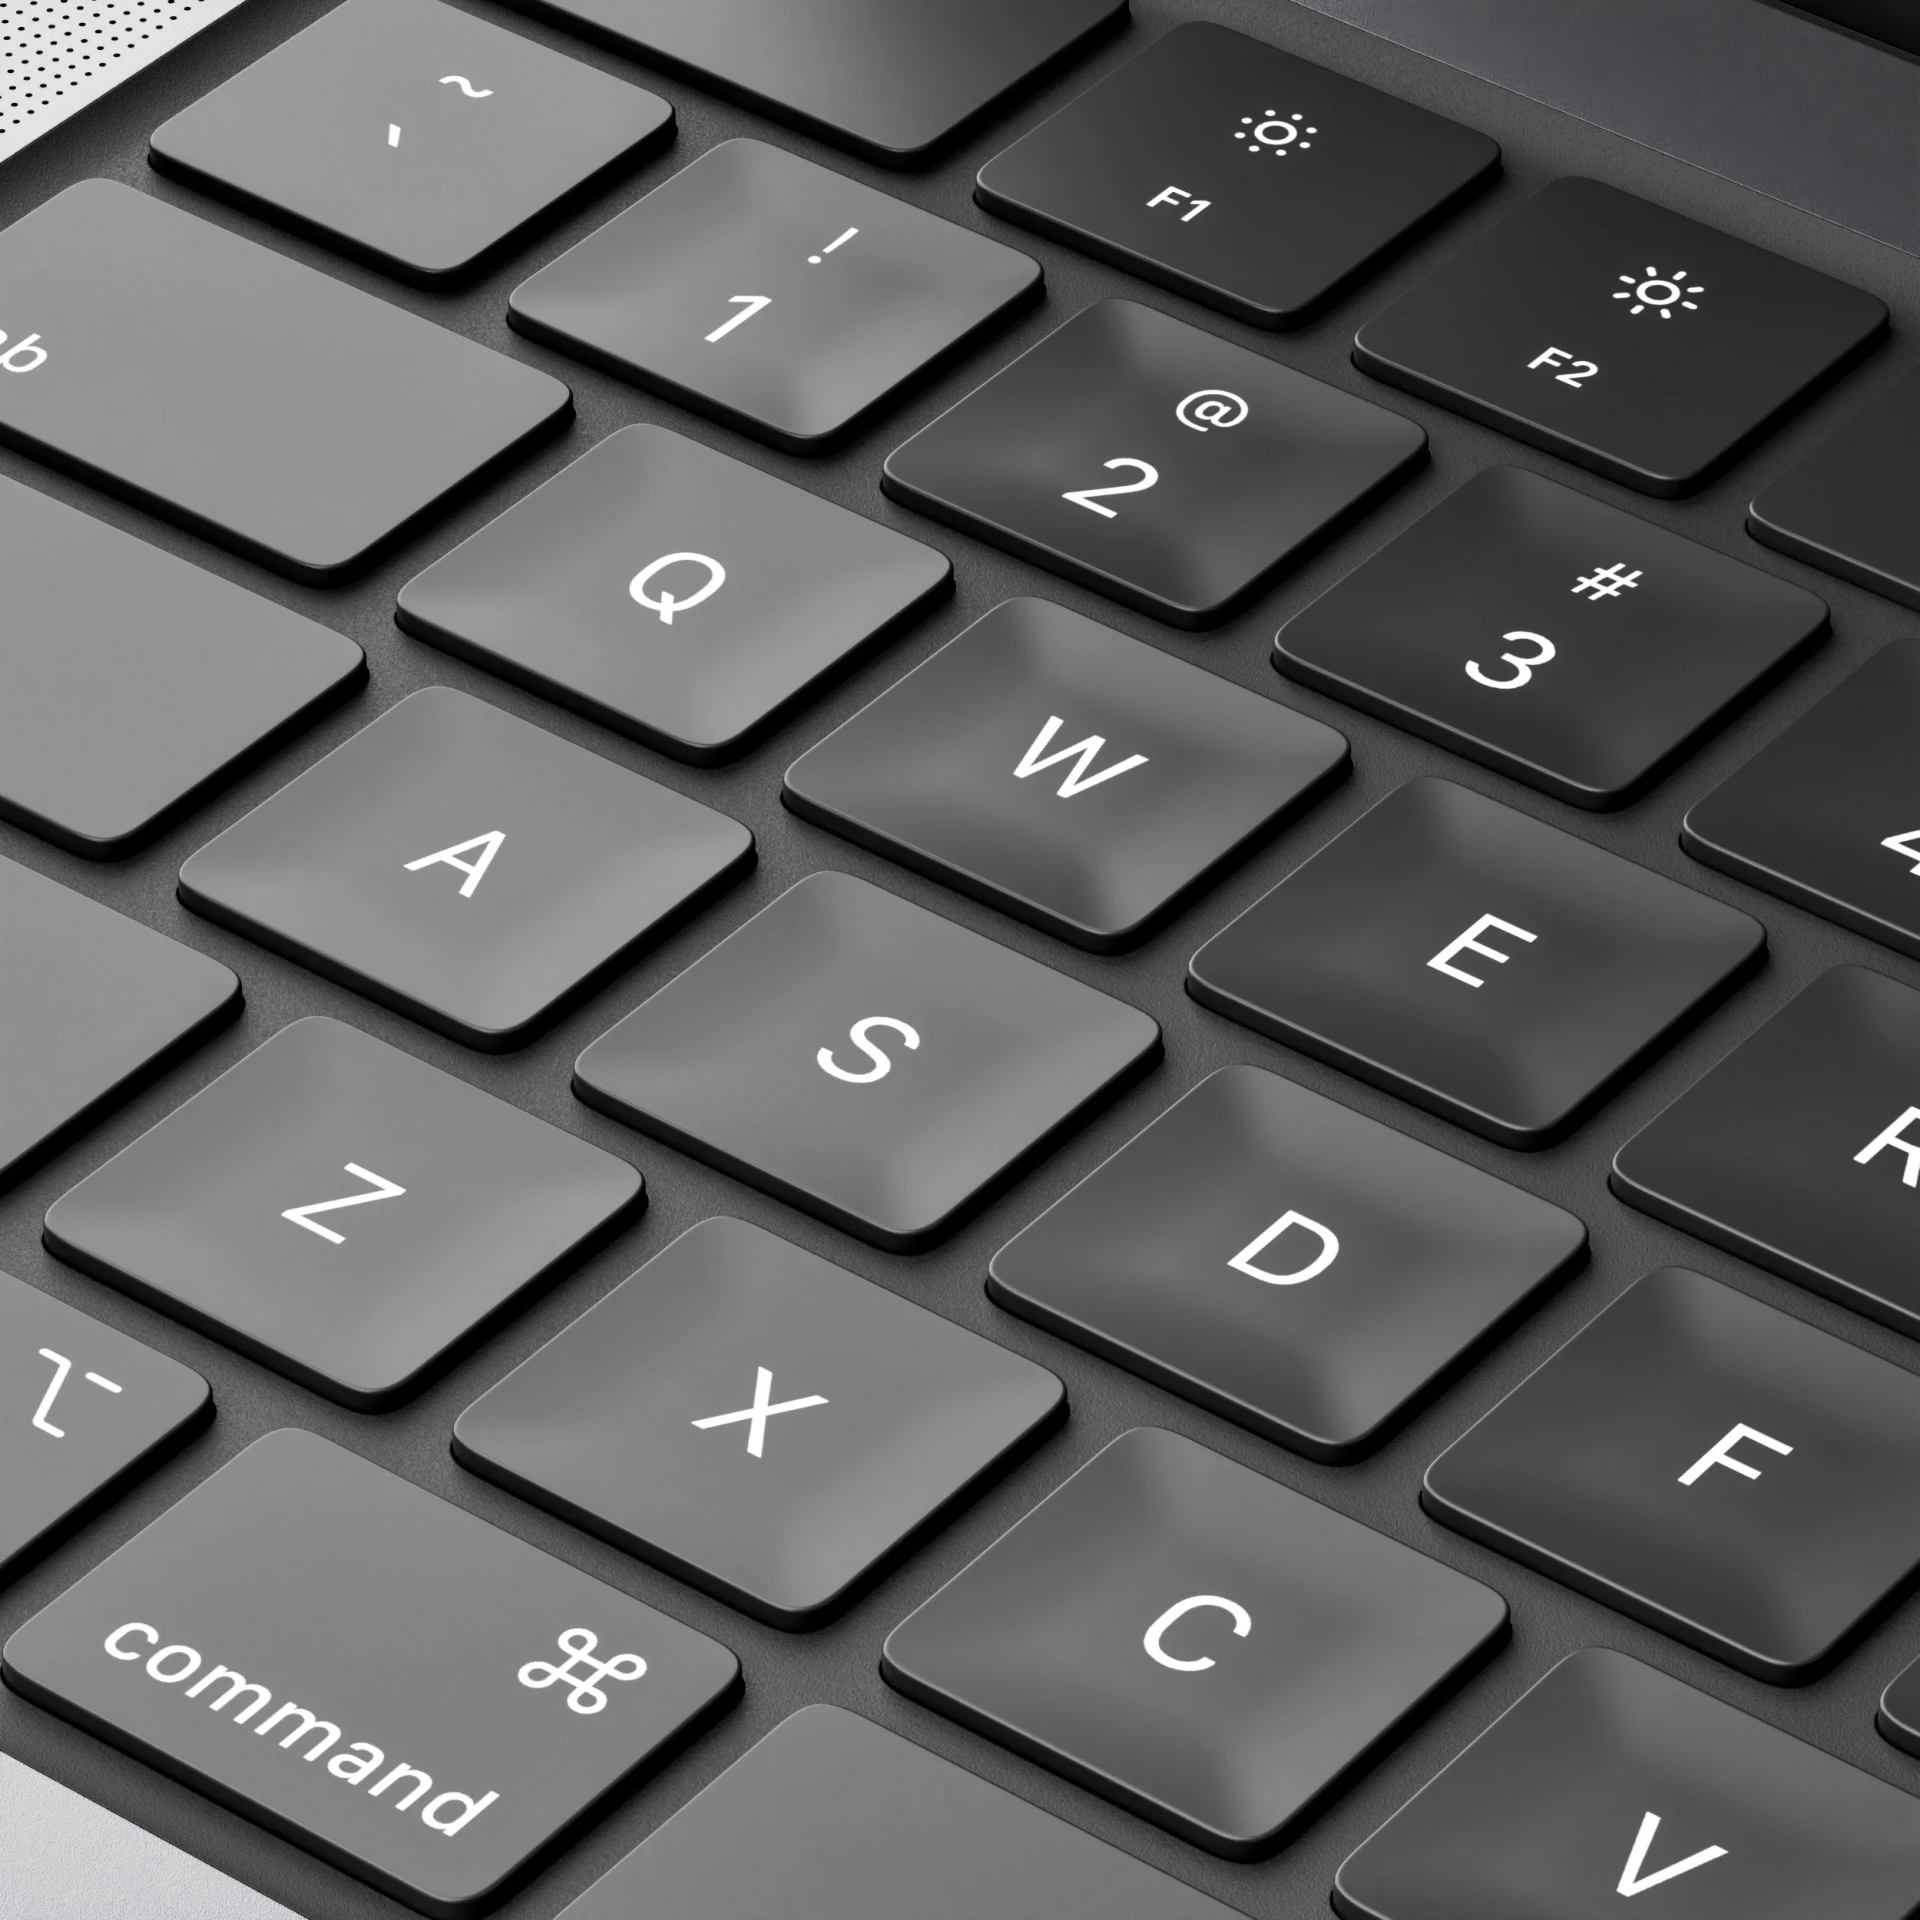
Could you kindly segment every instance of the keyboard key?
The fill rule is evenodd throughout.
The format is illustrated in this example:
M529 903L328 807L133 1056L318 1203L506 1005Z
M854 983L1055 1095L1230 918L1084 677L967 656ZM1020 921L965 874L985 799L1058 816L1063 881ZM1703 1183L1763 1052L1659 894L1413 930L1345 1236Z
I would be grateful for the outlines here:
M819 1626L868 1589L931 1531L1066 1417L1065 1390L1051 1373L742 1220L711 1219L696 1225L468 1409L455 1425L454 1452L462 1464L763 1620L792 1630Z
M1199 951L1190 965L1188 989L1202 1004L1502 1144L1536 1150L1568 1134L1664 1045L1761 963L1766 937L1758 922L1639 866L1451 782L1421 777L1390 794Z
M1840 966L1817 979L1618 1151L1609 1183L1620 1198L1653 1215L1911 1335L1920 1332L1920 1279L1911 1253L1920 1211L1920 1108L1912 1104L1920 1079L1920 992L1866 969Z
M513 291L508 318L520 332L795 454L820 454L860 430L874 414L1040 294L1041 270L1029 257L814 163L756 140L736 139L716 146Z
M6 1684L424 1913L459 1920L488 1910L608 1798L724 1713L740 1695L739 1662L708 1638L333 1444L307 1433L282 1429L253 1444L13 1634L3 1651Z
M1274 657L1279 671L1580 807L1606 810L1642 796L1730 715L1811 650L1827 631L1827 608L1815 595L1518 467L1498 467L1477 475L1282 628Z
M840 873L811 873L586 1050L575 1067L575 1092L595 1106L877 1245L905 1253L933 1245L1160 1057L1159 1027L1142 1013L874 886Z
M1564 1660L1340 1867L1332 1904L1343 1920L1599 1920L1626 1911L1621 1901L1654 1894L1644 1910L1670 1920L1799 1920L1816 1913L1858 1920L1904 1920L1920 1897L1920 1805L1907 1794L1620 1653L1590 1649Z
M1346 775L1347 741L1330 728L1057 605L1024 598L1002 603L790 767L782 796L793 811L1083 948L1106 953L1140 943L1225 870Z
M1895 1678L1885 1690L1876 1715L1876 1724L1883 1738L1910 1753L1920 1756L1920 1661L1916 1661Z
M1301 324L1488 181L1498 168L1499 147L1485 136L1224 27L1195 22L1172 29L986 165L975 190L981 206L1254 325L1272 328Z
M642 1178L627 1163L341 1023L314 1016L289 1025L56 1202L45 1217L45 1243L59 1258L215 1336L346 1406L376 1412L397 1405L545 1284L627 1225L642 1204Z
M180 897L191 908L472 1046L495 1052L522 1044L604 984L650 942L732 886L753 863L753 836L735 821L453 688L419 689L188 859L180 874Z
M259 762L366 681L365 657L352 641L18 483L0 476L0 577L6 580L7 618L0 626L0 815L72 852L94 860L124 857L179 822L217 788Z
M198 1374L58 1300L0 1272L0 1473L0 1584L100 1509L211 1420L213 1409L209 1386ZM0 1884L20 1884L0 1869Z
M122 184L95 179L72 186L0 233L1 324L16 334L0 386L0 439L310 585L335 585L370 566L456 497L481 485L571 418L571 395L558 381Z
M987 1290L998 1304L1277 1442L1321 1461L1355 1460L1586 1258L1586 1229L1574 1216L1266 1071L1245 1065L1217 1070L993 1257Z
M416 284L434 286L486 270L551 219L672 138L674 112L662 99L435 0L349 0L162 125L151 137L150 158L159 170Z
M1426 434L1410 422L1242 347L1132 302L1108 300L1086 308L896 450L886 462L882 486L894 498L1177 627L1217 625L1250 601L1278 574L1397 486L1425 458Z
M894 1686L1213 1852L1243 1860L1271 1850L1331 1789L1457 1684L1507 1637L1507 1606L1492 1591L1181 1436L1138 1428L1114 1441L887 1637L881 1671Z
M791 1715L567 1909L560 1920L632 1920L636 1914L770 1916L792 1920L1036 1920L1232 1920L1228 1908L867 1719L832 1705L809 1705Z
M1358 332L1354 357L1363 370L1645 493L1666 497L1692 492L1731 464L1799 404L1887 334L1887 308L1872 295L1594 180L1555 180Z
M735 757L760 741L831 680L884 643L952 589L952 568L935 550L664 428L623 427L402 588L396 615L403 629L679 759L705 765Z
M888 166L922 165L960 137L1015 90L1036 81L1128 18L1127 0L1001 0L957 10L946 0L513 0L541 18L555 20L638 59Z
M240 1013L241 983L228 968L9 860L0 861L0 1089L0 1188L12 1183L190 1054Z

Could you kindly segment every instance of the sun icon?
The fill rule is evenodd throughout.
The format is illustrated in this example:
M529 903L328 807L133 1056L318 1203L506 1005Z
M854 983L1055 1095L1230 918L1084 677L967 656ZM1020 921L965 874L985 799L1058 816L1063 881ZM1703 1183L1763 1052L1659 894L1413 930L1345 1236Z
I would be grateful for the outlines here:
M1243 116L1234 137L1247 143L1245 150L1256 156L1265 151L1283 159L1290 150L1307 151L1312 145L1311 137L1318 133L1317 127L1304 125L1304 114L1281 115L1277 110L1267 109L1263 117Z
M1649 265L1640 277L1627 272L1619 276L1623 288L1612 295L1615 300L1632 300L1628 315L1637 316L1644 311L1655 311L1664 321L1671 318L1676 307L1690 311L1698 311L1696 300L1686 296L1702 294L1703 286L1686 284L1685 269L1664 273Z

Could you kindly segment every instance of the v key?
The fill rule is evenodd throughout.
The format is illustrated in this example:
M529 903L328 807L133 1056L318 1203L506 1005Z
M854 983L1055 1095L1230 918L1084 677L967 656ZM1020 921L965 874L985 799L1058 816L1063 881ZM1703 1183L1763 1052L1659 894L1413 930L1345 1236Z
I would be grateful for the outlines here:
M1725 1857L1727 1850L1717 1845L1705 1848L1680 1861L1641 1877L1652 1845L1661 1825L1661 1816L1649 1810L1644 1816L1625 1868L1616 1890L1622 1897L1632 1897Z

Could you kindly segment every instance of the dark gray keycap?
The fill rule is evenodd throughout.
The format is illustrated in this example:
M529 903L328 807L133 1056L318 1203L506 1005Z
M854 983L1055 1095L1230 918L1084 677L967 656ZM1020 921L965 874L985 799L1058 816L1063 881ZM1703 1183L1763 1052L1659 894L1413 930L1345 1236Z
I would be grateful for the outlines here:
M841 1610L1066 1416L1065 1390L1052 1374L755 1226L722 1217L696 1225L468 1409L455 1425L454 1452L462 1464L777 1626L808 1629Z
M1737 459L1788 413L1886 336L1887 307L1870 294L1594 180L1555 180L1358 332L1354 359L1364 370L1646 493L1670 497L1695 490Z
M211 1419L211 1393L200 1375L75 1309L0 1271L0 1517L0 1583L88 1518Z
M410 281L431 286L486 270L552 217L672 138L673 111L661 98L436 0L348 0L155 130L149 152L154 167Z
M1278 574L1402 481L1425 458L1425 432L1399 416L1295 372L1272 359L1135 303L1109 300L1086 308L892 453L882 483L896 499L1178 627L1216 625L1243 606Z
M1885 1689L1876 1716L1876 1723L1883 1738L1920 1758L1920 1661L1916 1661L1901 1672Z
M88 859L122 858L178 822L220 785L256 763L366 681L365 657L352 641L31 489L0 475L0 578L6 582L6 616L0 623L0 815Z
M1283 327L1302 323L1493 177L1500 150L1490 138L1211 22L1174 28L986 165L975 189L980 205L1257 326Z
M335 584L372 564L451 499L478 486L571 418L571 396L561 383L301 264L121 184L97 179L73 185L0 233L1 328L13 335L0 362L0 439L315 586Z
M1334 1888L1333 1907L1343 1920L1602 1920L1643 1912L1667 1920L1908 1920L1920 1898L1920 1801L1810 1746L1615 1651L1583 1651L1566 1658L1343 1864Z
M1507 1606L1492 1591L1177 1434L1144 1427L1120 1436L891 1633L883 1648L882 1673L896 1687L1212 1851L1241 1860L1266 1852L1308 1817L1329 1792L1460 1681L1507 1637Z
M0 859L0 1166L0 1187L14 1181L186 1056L239 1014L241 985L231 970L12 861Z
M1275 644L1278 670L1578 806L1611 809L1641 796L1729 716L1810 651L1827 630L1827 607L1811 593L1531 472L1499 466L1480 473L1283 627Z
M1920 1332L1920 1274L1912 1255L1920 1198L1920 992L1868 969L1842 966L1816 980L1618 1151L1609 1183L1630 1204L1912 1335Z
M1345 776L1348 744L1332 729L1059 606L1024 598L1001 604L796 762L788 771L782 798L794 811L1081 947L1109 953L1145 940L1225 869Z
M740 1694L739 1662L710 1639L325 1440L288 1429L261 1438L13 1634L3 1653L7 1685L428 1915L460 1920L492 1907L609 1798L723 1713Z
M1767 1681L1796 1685L1821 1673L1911 1581L1920 1564L1920 1513L1911 1496L1920 1468L1920 1378L1700 1274L1669 1267L1640 1280L1441 1456L1426 1474L1422 1505L1447 1524Z
M55 1203L45 1219L45 1242L56 1255L347 1405L371 1412L398 1404L518 1305L529 1290L555 1277L630 1221L642 1201L642 1178L629 1164L339 1022L314 1016L282 1030Z
M1587 1231L1574 1216L1262 1069L1236 1065L1215 1072L993 1257L988 1291L999 1304L1276 1441L1319 1460L1350 1460L1377 1446L1391 1428L1585 1258Z
M475 1047L496 1051L519 1045L588 996L663 932L682 922L739 879L753 861L753 836L733 820L453 688L418 690L191 857L180 872L179 895L192 908Z
M562 1920L636 1920L636 1916L777 1916L782 1920L1084 1920L1230 1920L1229 1909L869 1720L835 1706L812 1704L791 1715L563 1912Z
M404 629L682 760L713 765L754 745L827 682L875 649L952 589L951 565L931 548L662 427L637 425L619 430L401 589L396 617Z
M1198 952L1190 966L1188 989L1201 1003L1511 1147L1541 1148L1570 1132L1652 1055L1761 963L1766 937L1758 922L1672 881L1453 783L1422 777L1388 796Z
M738 138L716 146L513 291L508 318L522 333L650 388L792 453L820 453L845 439L910 384L928 377L988 327L1039 295L1041 269L1025 255L803 158L757 141Z

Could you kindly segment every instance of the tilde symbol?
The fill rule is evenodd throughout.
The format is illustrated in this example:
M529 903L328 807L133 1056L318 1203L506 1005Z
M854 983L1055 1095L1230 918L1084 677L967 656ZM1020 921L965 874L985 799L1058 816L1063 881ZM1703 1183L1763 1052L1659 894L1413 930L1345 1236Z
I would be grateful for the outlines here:
M587 1628L574 1628L560 1634L557 1646L570 1657L561 1666L543 1662L528 1663L518 1671L521 1685L540 1690L561 1682L569 1688L568 1707L578 1714L593 1714L602 1711L609 1702L598 1683L604 1680L635 1681L647 1672L646 1660L635 1654L620 1654L603 1661L594 1658L598 1636Z

